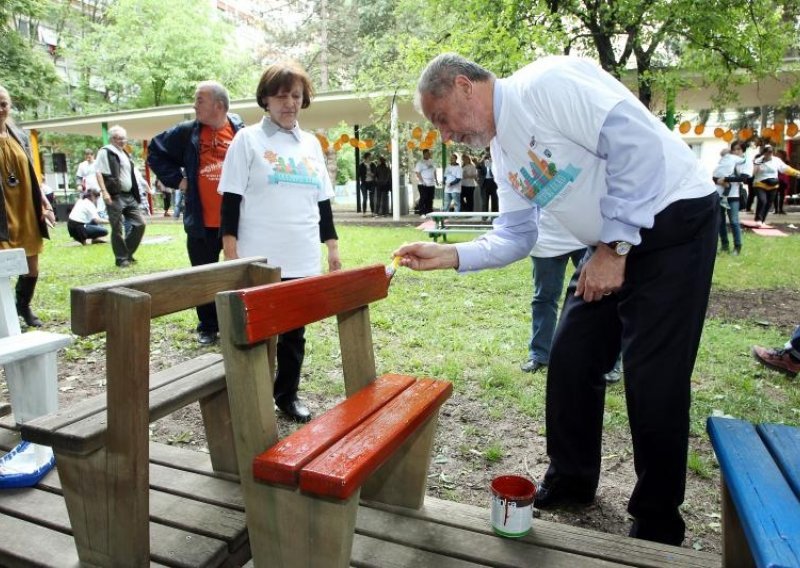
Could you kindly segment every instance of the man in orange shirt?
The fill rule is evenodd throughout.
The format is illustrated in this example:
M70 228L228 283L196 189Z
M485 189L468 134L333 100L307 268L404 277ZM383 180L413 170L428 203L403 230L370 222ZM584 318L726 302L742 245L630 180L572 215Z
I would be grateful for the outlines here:
M191 265L196 266L218 262L222 246L219 230L220 222L221 197L217 192L223 162L229 146L234 136L244 125L240 117L229 113L229 96L227 90L220 84L214 81L205 81L198 84L194 98L195 120L183 122L159 134L152 139L148 151L148 164L164 185L180 189L184 195L184 227L187 234L187 249ZM214 343L218 336L218 323L214 302L197 307L199 322L197 327L198 341L202 346Z

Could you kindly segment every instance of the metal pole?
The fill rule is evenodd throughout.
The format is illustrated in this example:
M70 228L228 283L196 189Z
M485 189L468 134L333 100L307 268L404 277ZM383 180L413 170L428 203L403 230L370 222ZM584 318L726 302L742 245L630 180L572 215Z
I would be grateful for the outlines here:
M392 181L392 203L393 201L392 214L393 220L398 221L402 212L401 209L401 191L404 191L403 198L405 198L405 183L401 189L400 184L399 157L398 108L394 97L392 101L390 129L391 141L391 159Z

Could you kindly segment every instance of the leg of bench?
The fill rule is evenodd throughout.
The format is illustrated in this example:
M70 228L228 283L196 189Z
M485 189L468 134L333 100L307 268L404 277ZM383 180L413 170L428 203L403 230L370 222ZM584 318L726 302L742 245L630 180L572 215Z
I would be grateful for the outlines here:
M235 444L227 389L224 389L199 401L205 429L207 442L212 466L214 471L238 475L239 471L237 462Z
M726 568L753 568L755 564L735 506L726 483L722 478L721 483L722 507L722 565Z
M15 419L18 425L34 418L55 412L58 408L57 365L57 352L50 352L5 365L6 379Z
M312 568L345 568L350 565L350 561L359 497L358 491L345 501L320 499L305 495L293 489L258 483L257 491L259 502L254 515L248 514L248 528L255 567L288 568L300 566Z
M394 505L417 509L423 505L427 483L427 478L438 419L438 409L397 451L392 457L367 480L361 490L364 499Z

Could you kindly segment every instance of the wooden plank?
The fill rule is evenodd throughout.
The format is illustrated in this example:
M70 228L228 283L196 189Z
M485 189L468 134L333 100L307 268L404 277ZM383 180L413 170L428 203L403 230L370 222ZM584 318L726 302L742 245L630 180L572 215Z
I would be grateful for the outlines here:
M800 428L786 425L774 424L762 424L757 427L757 431L764 441L768 449L778 465L797 498L800 499Z
M206 435L206 441L214 470L238 476L238 467L229 401L224 375L221 378L221 389L209 395L198 399Z
M56 351L72 343L72 338L67 335L41 331L31 331L19 335L0 338L0 365L5 365L12 362L17 362L22 360Z
M530 533L519 540L541 547L576 553L582 556L599 558L628 565L654 568L667 567L718 568L720 564L720 555L678 547L562 524L535 519ZM427 497L422 509L417 510L364 501L360 510L373 509L385 511L395 515L428 521L490 536L494 535L490 525L488 505L489 497L487 489L487 507L480 507ZM364 522L359 515L356 532L362 533L361 527Z
M388 290L389 280L383 265L337 271L318 276L282 282L276 284L237 291L238 305L235 309L244 318L231 329L235 344L243 346L255 343L276 335L367 304L386 297Z
M427 420L452 393L452 383L427 379L421 379L405 390L335 444L326 452L303 468L300 474L300 487L303 491L323 496L345 499L361 486L365 479L391 456L419 426Z
M104 413L107 406L106 393L101 393L61 409L50 415L34 419L22 425L25 439L37 443L49 445L59 445L62 449L77 452L94 450L96 442L82 441L83 436L73 438L66 429L75 424L100 413ZM150 378L149 390L151 392L194 373L210 368L221 374L225 374L221 355L213 353L207 353L156 373ZM101 422L105 422L105 416L102 417ZM104 443L104 437L100 444Z
M382 539L356 534L353 542L351 558L351 565L361 568L395 568L424 567L449 568L468 568L485 567L487 564L467 560L406 546Z
M73 538L68 535L25 521L0 514L0 532L3 536L0 546L0 565L18 568L40 568L44 566L48 567L79 568L80 564Z
M151 463L150 470L150 480L152 488L169 493L228 508L239 510L244 510L244 502L242 496L242 491L239 485L227 480L175 469Z
M721 471L733 501L756 564L760 566L793 566L800 565L800 503L752 424L741 420L710 417L707 423L707 429L719 463Z
M228 554L227 544L219 538L212 538L194 530L150 522L150 554L154 560L170 566L219 566ZM67 535L72 534L69 516L63 499L53 493L30 488L0 492L0 511L6 516L26 524L31 523ZM185 501L177 502L173 496L162 496L162 506L177 505L186 505ZM62 548L67 551L75 549L74 540L69 536L69 545ZM218 510L208 510L203 513L208 516L218 514ZM240 545L243 536L234 535L230 541L238 540ZM5 539L0 549L7 549ZM239 525L242 533L243 520ZM173 517L181 516L176 511ZM215 528L220 529L221 525L217 524ZM230 534L232 530L222 531ZM193 509L187 512L198 512Z
M722 566L726 568L755 568L755 561L751 551L739 516L723 476L720 481L722 523Z
M362 507L357 514L356 529L358 534L378 538L389 534L392 542L429 552L455 557L490 566L529 568L533 566L545 566L549 568L587 568L615 566L617 564L601 559L582 556L573 553L536 546L522 539L508 539L492 535L484 534L430 521L393 514L377 509Z
M336 315L339 334L339 341L346 396L351 396L375 380L376 370L369 310L369 306L365 305Z
M249 267L253 262L267 260L262 258L248 258L238 260L174 270L75 288L71 289L71 319L72 331L78 335L85 336L105 330L109 313L106 304L106 291L115 288L126 288L152 295L151 317L157 317L212 302L216 293L223 290L233 290L248 286L251 275Z
M282 484L297 487L300 470L307 464L395 397L416 381L411 377L396 375L384 375L351 397L343 401L303 427L281 440L266 451L255 457L252 469L255 478L265 482Z
M49 416L33 420L23 425L23 437L29 441L54 446L64 451L87 454L106 445L107 431L106 394L101 394ZM174 411L225 388L224 367L219 354L207 354L156 374L150 384L147 402L148 421L152 422L170 414Z

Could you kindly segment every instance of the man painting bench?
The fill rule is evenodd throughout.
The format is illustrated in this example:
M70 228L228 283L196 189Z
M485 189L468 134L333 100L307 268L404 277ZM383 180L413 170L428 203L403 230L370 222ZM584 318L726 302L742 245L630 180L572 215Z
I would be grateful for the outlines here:
M422 506L439 407L450 395L453 387L448 382L391 375L376 378L368 304L387 296L389 278L381 265L218 294L217 303L226 376L252 552L256 566L349 566L359 497L394 505L416 508ZM272 392L274 339L283 331L336 315L347 399L279 443Z

